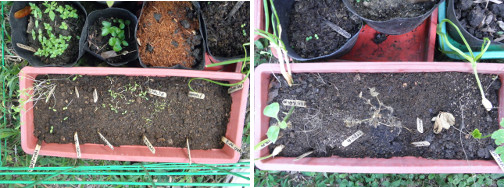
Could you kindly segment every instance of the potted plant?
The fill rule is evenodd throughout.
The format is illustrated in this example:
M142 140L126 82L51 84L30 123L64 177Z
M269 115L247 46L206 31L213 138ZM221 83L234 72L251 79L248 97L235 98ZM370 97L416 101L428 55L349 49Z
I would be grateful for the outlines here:
M241 58L245 55L243 44L248 43L250 36L249 30L250 26L249 19L250 21L250 2L246 1L223 2L213 2L209 1L207 2L200 2L202 16L204 23L205 39L207 47L207 51L214 60L219 62L234 59Z
M39 144L41 155L77 158L80 149L80 157L90 159L133 161L168 162L223 163L230 163L238 161L239 153L228 146L223 144L221 140L223 137L240 147L247 98L248 82L243 82L243 89L229 95L226 88L206 82L194 82L191 87L207 95L204 100L189 97L187 83L190 78L205 75L204 78L232 83L243 81L244 75L237 73L227 73L211 74L200 71L148 69L131 68L127 69L115 68L74 68L70 69L58 68L37 69L30 67L25 67L20 75L22 134L21 132L23 150L31 155Z
M454 23L461 31L464 37L470 46L474 48L479 48L483 43L483 38L487 37L495 45L502 45L502 40L504 40L504 22L502 21L504 18L504 4L498 4L493 1L486 1L476 2L464 0L448 0L447 2L446 17ZM459 43L463 42L461 38L454 27L448 25L447 28L448 33Z
M102 61L104 61L113 66L119 66L124 65L131 61L138 59L138 49L136 45L135 34L135 26L137 22L136 16L131 13L127 10L119 8L108 8L102 10L92 11L89 15L83 30L80 42L83 44L85 50Z
M205 48L201 27L199 4L196 2L145 2L143 6L137 27L137 39L141 66L146 67L175 68L180 69L193 69L202 70L205 64L204 60Z
M12 31L12 39L13 47L17 54L26 59L34 66L73 66L84 52L79 43L80 34L85 21L87 14L84 8L77 2L54 2L46 1L44 2L16 2L12 5L10 16Z
M318 171L331 172L360 173L496 173L501 171L488 152L496 148L492 140L477 140L471 137L471 132L474 128L485 129L484 134L499 129L499 121L503 116L503 112L499 107L504 103L498 100L504 93L499 83L503 79L502 64L479 64L477 68L482 86L486 89L484 95L493 105L489 112L482 104L480 92L472 74L473 68L469 63L389 63L385 62L375 63L361 62L363 63L336 63L292 64L293 80L298 80L297 85L291 87L282 79L278 81L272 76L281 72L279 66L274 64L262 64L256 70L256 117L255 121L256 159L274 154L276 157L255 161L258 168L265 170ZM293 105L296 106L274 143L268 141L271 126L280 125ZM266 115L266 106L276 102L280 104L278 121ZM442 124L435 121L449 119L445 112L452 114L455 119L455 124L448 123L448 130L434 126ZM281 152L273 150L283 145Z
M371 0L343 0L349 11L350 11L357 15L374 29L384 34L399 35L410 32L418 26L428 17L432 14L432 12L445 0L437 0L433 1L427 0L407 0L405 1L399 0L381 1Z

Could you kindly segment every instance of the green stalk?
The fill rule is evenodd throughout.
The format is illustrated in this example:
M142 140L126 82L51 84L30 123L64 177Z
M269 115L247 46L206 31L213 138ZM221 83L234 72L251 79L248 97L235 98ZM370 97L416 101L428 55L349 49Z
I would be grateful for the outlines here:
M197 80L202 80L222 86L230 87L238 85L244 83L247 79L250 73L250 71L249 71L244 78L244 79L239 82L231 84L230 84L219 82L205 78L193 78L189 80L188 84L190 91L196 92L190 85L192 81Z

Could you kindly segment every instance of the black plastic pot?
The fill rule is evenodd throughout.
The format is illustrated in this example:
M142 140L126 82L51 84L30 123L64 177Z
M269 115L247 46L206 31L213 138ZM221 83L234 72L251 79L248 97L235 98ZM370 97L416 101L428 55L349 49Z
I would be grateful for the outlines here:
M461 25L460 21L457 18L455 11L454 0L448 0L447 2L446 17L454 23L459 29L464 37L471 48L481 48L482 44L483 44L483 40L476 37L467 31L465 27ZM449 24L446 24L448 33L453 39L462 44L463 44L463 41L456 29ZM502 45L504 43L492 41L492 44Z
M14 50L20 56L28 61L32 66L39 67L57 67L61 65L47 65L41 61L40 57L34 55L34 52L29 51L18 47L16 44L18 43L22 44L26 44L27 38L29 36L26 32L30 15L23 17L25 18L18 19L14 18L14 14L18 11L29 5L30 2L22 1L24 2L16 1L11 8L10 14L9 16L11 28L12 37L11 37ZM78 55L73 61L61 66L68 67L74 66L83 55L84 53L83 47L81 45L77 46L70 46L67 48L78 48ZM72 3L79 13L78 14L85 17L86 19L87 13L84 7L78 2L68 2ZM72 37L79 36L81 35L79 33Z
M127 10L119 8L108 8L106 9L94 11L89 14L83 29L80 40L81 46L83 46L84 50L101 60L106 62L110 65L115 66L121 66L126 64L129 62L134 60L138 58L138 48L136 44L136 29L132 26L137 24L137 17ZM103 17L108 18L112 17L130 21L130 27L124 27L129 29L132 34L128 37L126 33L126 41L128 42L129 46L124 49L131 52L131 53L126 54L124 58L121 62L111 62L108 60L103 58L101 55L94 52L89 48L88 40L89 29L98 19ZM101 31L97 32L101 34Z
M422 15L416 17L408 18L394 18L389 20L383 21L372 20L364 17L357 12L349 1L350 0L343 0L344 3L348 10L357 15L363 20L371 27L379 32L384 34L395 35L401 35L409 32L418 27L425 19L429 17L432 13L444 0L440 0L440 2L435 5L432 9Z
M304 58L297 54L294 49L292 49L288 39L287 28L289 28L290 21L289 16L295 2L295 0L284 0L282 1L274 1L274 3L280 23L282 29L281 38L286 47L288 56L295 60L302 61L310 61L320 59L333 58L337 58L342 56L349 52L352 49L356 42L359 34L362 28L362 22L358 33L352 33L352 38L348 39L346 43L337 50L327 55L311 58ZM275 19L273 19L273 25L277 24L276 23ZM272 13L271 18L275 17Z
M203 27L203 31L206 33L203 33L204 38L206 46L205 44L205 46L206 50L211 57L217 61L221 62L226 61L240 59L244 58L245 54L241 54L237 56L232 57L228 57L214 56L211 51L209 45L208 47L208 43L207 34L208 36L207 28L206 19L203 13L201 13L201 15L203 22L202 21Z
M199 70L203 70L205 65L206 44L205 42L203 33L205 33L203 24L203 20L201 16L201 12L199 3L196 1L191 1L191 2L196 10L198 17L200 34L202 39L202 43L200 44L201 52L200 52L201 57L200 58L201 60L199 61L190 68L185 67L179 64L176 65L171 67L150 67L143 63L141 58L139 55L138 58L139 62L142 67L147 68L155 68L176 69L184 69ZM146 4L146 2L144 2L142 6L142 8L138 20L141 20L141 16L143 15L143 11ZM137 23L135 29L135 35L137 31L139 23ZM137 44L137 50L138 48L138 42Z

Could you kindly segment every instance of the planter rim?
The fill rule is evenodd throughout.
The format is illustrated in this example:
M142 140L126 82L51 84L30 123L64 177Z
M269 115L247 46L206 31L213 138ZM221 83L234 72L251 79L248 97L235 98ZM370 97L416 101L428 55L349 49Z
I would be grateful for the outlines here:
M233 83L241 81L245 76L239 73L215 72L187 70L174 70L147 68L102 68L84 67L62 68L52 68L24 67L19 74L20 84L20 89L29 89L33 83L32 77L41 74L75 74L100 76L111 75L138 76L163 77L202 77L214 80L225 80ZM185 163L189 162L187 155L187 148L163 147L156 147L156 155L152 154L146 146L134 145L123 145L111 151L106 145L100 144L81 144L82 159L89 159L127 161L162 162L181 162ZM239 147L241 147L242 135L248 94L249 80L244 82L243 89L231 94L232 100L230 116L225 136ZM209 164L226 163L234 163L238 161L240 157L239 153L225 144L222 149L200 150L191 150L192 163L205 163ZM21 114L21 144L24 152L32 155L38 139L33 135L34 126L33 107L33 102L29 102L24 105ZM47 143L43 142L39 155L43 155L63 157L76 158L76 154L74 144L65 144ZM22 94L21 99L28 100L27 94ZM32 89L27 91L32 94Z
M446 160L448 159L436 160L410 156L406 157L394 157L389 159L379 158L343 158L334 156L332 157L307 157L297 161L293 161L294 157L277 157L255 162L256 166L263 170L315 171L320 172L363 173L503 173L494 160ZM455 63L409 62L405 63L399 62L355 62L351 63L321 63L299 64L291 64L292 73L407 73L430 72L463 72L472 73L472 67L470 63ZM280 66L277 64L263 64L257 67L254 78L255 110L254 124L255 128L254 135L254 145L267 138L265 134L269 124L269 119L262 115L262 110L266 105L269 77L273 73L280 73ZM499 74L502 83L504 81L504 64L480 63L478 66L478 73L489 74ZM265 148L254 152L254 158L269 155L269 149ZM499 89L499 98L504 97L504 86ZM504 118L504 109L499 109L499 119ZM504 100L499 100L499 106L504 106Z

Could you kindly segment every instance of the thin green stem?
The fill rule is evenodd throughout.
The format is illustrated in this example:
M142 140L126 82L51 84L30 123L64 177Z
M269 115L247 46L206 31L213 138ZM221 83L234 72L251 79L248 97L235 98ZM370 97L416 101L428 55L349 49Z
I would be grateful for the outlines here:
M269 31L269 20L270 22L269 18L270 20L269 15L269 9L268 2L267 0L263 0L263 7L265 15L265 31Z
M202 80L210 82L218 85L225 86L229 87L237 85L244 83L247 79L250 73L251 72L247 72L246 76L239 82L231 84L228 84L212 80L205 78L193 78L189 80L188 84L190 91L196 92L190 85L192 81L197 80Z

